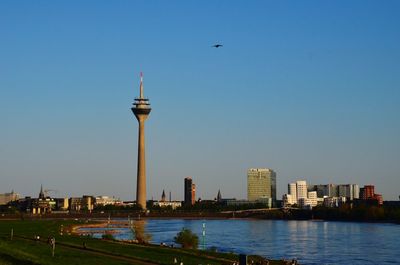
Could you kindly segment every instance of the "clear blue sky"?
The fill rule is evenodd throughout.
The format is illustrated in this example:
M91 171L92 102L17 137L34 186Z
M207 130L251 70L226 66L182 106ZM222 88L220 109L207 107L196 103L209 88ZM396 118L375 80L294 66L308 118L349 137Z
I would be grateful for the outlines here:
M76 1L0 1L0 192L16 191L24 195L37 195L41 183L44 187L59 190L57 196L104 195L113 195L122 199L134 199L136 190L137 122L130 110L131 104L139 89L139 72L143 70L145 94L150 100L153 109L146 126L148 197L160 198L163 189L172 192L173 199L183 199L183 177L192 176L197 186L198 197L214 198L220 188L224 197L246 198L246 170L251 167L270 167L278 173L278 196L286 192L287 182L302 178L314 184L341 183L375 184L377 192L383 194L385 199L397 199L400 194L400 1ZM223 43L222 49L210 48L214 43Z

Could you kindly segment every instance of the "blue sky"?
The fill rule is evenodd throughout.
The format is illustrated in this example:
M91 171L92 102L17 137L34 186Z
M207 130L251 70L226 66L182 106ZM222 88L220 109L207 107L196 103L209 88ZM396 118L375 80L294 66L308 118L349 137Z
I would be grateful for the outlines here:
M220 188L224 197L246 198L246 170L251 167L270 167L278 174L278 195L284 194L288 182L301 178L313 183L342 183L375 184L377 192L382 193L385 199L398 199L400 182L400 89L400 32L399 1L92 1L0 1L0 192L16 191L25 195L36 195L41 185L58 191L57 196L110 195L126 199L136 198L137 122L130 110L131 104L139 89L139 73L143 70L145 95L150 98L153 110L146 124L148 198L160 198L163 189L171 191L173 199L183 199L183 177L192 176L197 186L198 197L214 198ZM214 43L223 43L222 49L210 48Z

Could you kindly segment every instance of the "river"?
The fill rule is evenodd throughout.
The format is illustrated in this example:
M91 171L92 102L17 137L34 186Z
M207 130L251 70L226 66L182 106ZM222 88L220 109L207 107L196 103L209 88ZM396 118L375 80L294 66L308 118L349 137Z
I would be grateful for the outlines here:
M173 240L175 235L184 227L190 229L199 236L199 248L216 248L218 251L260 255L274 259L288 259L297 258L301 264L354 264L359 265L374 264L400 264L400 225L380 223L334 222L316 221L293 221L237 219L215 220L157 219L144 220L145 231L152 236L152 242L158 244L163 242L169 245L174 244ZM119 239L132 239L133 235L129 228L121 228L115 237ZM205 232L205 237L203 237L203 223Z

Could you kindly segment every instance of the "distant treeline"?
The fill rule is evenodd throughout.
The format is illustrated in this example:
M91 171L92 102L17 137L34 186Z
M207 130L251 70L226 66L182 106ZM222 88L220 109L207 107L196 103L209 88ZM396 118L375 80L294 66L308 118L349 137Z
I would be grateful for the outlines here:
M316 219L323 220L346 221L355 221L378 222L393 222L400 223L400 207L386 206L364 205L351 206L349 203L336 208L319 206L315 207L311 210L295 209L285 209L273 210L268 212L258 213L248 213L247 216L241 216L246 217L265 219L303 220L309 220Z
M386 206L364 205L363 204L351 207L348 203L337 208L316 207L312 210L314 218L328 220L335 220L358 221L391 221L400 223L400 207L390 206Z

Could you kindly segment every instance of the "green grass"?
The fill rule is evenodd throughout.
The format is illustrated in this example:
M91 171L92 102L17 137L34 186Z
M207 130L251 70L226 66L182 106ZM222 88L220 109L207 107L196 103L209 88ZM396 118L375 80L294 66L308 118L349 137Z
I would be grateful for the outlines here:
M61 247L57 247L53 258L52 255L51 247L47 244L36 242L23 240L15 238L12 241L1 238L0 243L0 264L77 264L96 264L100 265L113 264L133 264L121 261L116 262L114 259L78 251L73 251Z
M238 261L238 256L234 254L195 250L186 250L178 248L172 248L153 245L142 245L125 243L71 235L65 233L61 236L59 232L62 224L64 228L64 232L73 225L81 224L83 222L67 220L21 220L16 221L0 221L0 264L79 264L94 264L98 265L107 264L136 264L133 259L150 262L156 264L173 264L174 257L186 265L209 264L217 265L222 264L231 264ZM39 235L43 241L50 236L56 237L56 245L55 258L51 254L51 246L43 242L37 242L21 239L20 236L33 239L35 235ZM11 242L10 238L10 234L12 228L15 236ZM87 250L83 249L83 241L85 243ZM282 264L279 262L272 262L269 264ZM103 256L109 254L115 256ZM121 261L121 257L125 259Z

